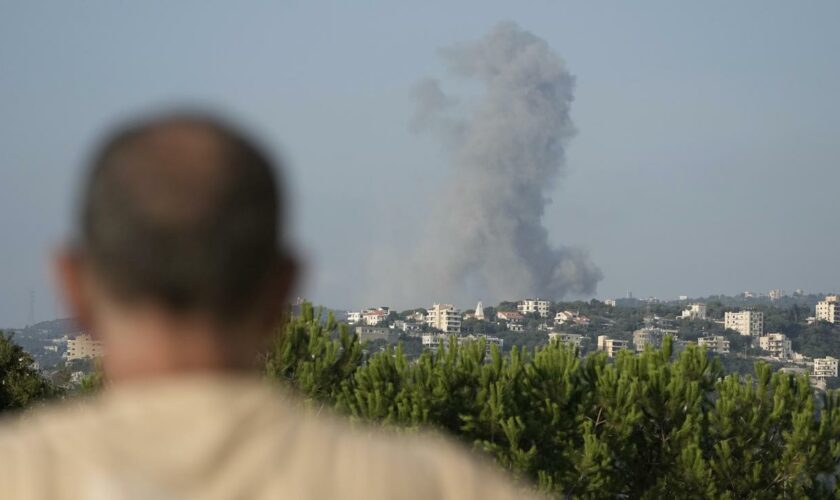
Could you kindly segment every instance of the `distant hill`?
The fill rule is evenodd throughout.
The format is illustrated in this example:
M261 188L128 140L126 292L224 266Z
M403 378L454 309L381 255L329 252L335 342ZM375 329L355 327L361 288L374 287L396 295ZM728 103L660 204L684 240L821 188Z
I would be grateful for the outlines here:
M58 319L39 323L20 329L8 329L4 331L13 335L13 340L32 356L42 370L49 371L64 363L62 357L66 349L66 343L59 341L65 336L72 336L80 332L80 330L73 319Z

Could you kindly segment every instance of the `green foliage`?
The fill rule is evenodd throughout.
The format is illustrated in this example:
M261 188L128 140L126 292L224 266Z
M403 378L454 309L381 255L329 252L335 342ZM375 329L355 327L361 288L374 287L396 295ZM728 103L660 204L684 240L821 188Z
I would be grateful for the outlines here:
M410 362L399 345L364 357L358 343L330 321L321 322L309 306L283 330L266 366L271 377L287 380L311 400L329 404L354 419L409 429L431 427L445 431L490 455L513 475L535 483L548 494L586 498L795 498L832 496L840 457L840 396L832 392L817 401L806 378L771 372L766 364L755 365L755 377L725 376L719 361L694 345L673 356L669 337L659 351L650 349L638 355L622 351L614 361L599 353L581 359L572 348L554 344L532 350L514 347L508 355L486 350L483 342L458 344L454 339L437 353L425 352Z
M517 302L507 301L501 301L494 309L495 312L513 312L518 310L517 306ZM486 308L485 311L486 314Z
M88 373L79 381L78 392L79 394L88 395L98 393L103 387L105 382L103 369L99 360L94 360L94 369Z
M0 331L0 413L11 410L20 410L39 401L60 395L60 390L47 381L34 367L32 358L20 346L13 342L12 337Z
M331 403L340 389L342 382L353 375L362 362L362 349L357 337L349 333L346 325L336 323L331 312L324 322L321 311L316 312L311 304L306 303L301 306L300 315L292 318L275 338L273 345L265 357L265 373L268 378L288 383L312 400Z
M419 351L419 339L403 336L397 346L362 345L344 326L306 303L277 335L265 358L265 376L292 386L311 404L332 407L353 419L403 429L433 428L441 430L488 454L515 476L535 484L546 493L560 497L599 498L840 498L840 394L832 391L815 397L807 378L775 373L764 362L727 376L720 360L694 345L675 355L668 337L660 350L649 349L638 355L624 350L612 361L600 352L581 358L579 352L557 343L532 348L528 335L514 334L522 343L501 354L494 346L488 351L483 341L459 343L454 338L438 352ZM7 336L0 334L0 411L23 407L59 392L33 369L31 358ZM591 315L597 307L605 324L638 324L644 312L637 310L629 314L594 302L573 304L575 309ZM799 329L796 342L816 350L836 332L824 324ZM81 392L96 391L102 384L98 371L82 380ZM687 326L698 334L710 326L697 322ZM795 321L803 312L791 309L789 320ZM747 363L730 356L725 362ZM782 314L772 321L786 321Z
M840 351L840 326L823 322L819 322L815 324L803 327L793 335L790 335L793 345L794 350L807 356L814 357L837 356Z

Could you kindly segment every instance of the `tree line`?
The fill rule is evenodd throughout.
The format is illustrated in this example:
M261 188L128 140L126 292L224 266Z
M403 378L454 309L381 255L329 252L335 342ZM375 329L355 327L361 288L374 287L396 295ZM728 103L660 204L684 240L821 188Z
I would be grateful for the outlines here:
M493 349L488 354L482 342L457 344L453 339L446 348L410 360L399 345L371 353L342 325L307 305L281 329L264 358L265 376L293 388L312 406L325 407L359 422L373 423L408 433L429 427L449 434L479 452L486 453L513 476L554 496L588 498L830 498L840 494L837 480L840 457L840 396L834 392L814 394L806 377L771 372L769 365L758 363L753 376L726 375L717 359L694 345L675 355L668 339L661 348L635 355L625 351L612 361L599 352L582 358L573 348L555 344L525 350L515 349L504 355ZM46 398L61 396L31 367L31 359L5 335L0 335L0 409L21 409Z
M667 339L662 348L635 355L625 351L612 361L599 352L581 359L573 348L557 344L526 350L513 349L506 357L494 350L488 355L482 342L460 345L454 341L437 353L427 352L409 362L399 345L368 354L344 326L330 319L321 322L312 306L304 305L300 314L287 325L266 357L266 376L292 386L313 404L328 407L353 419L411 431L427 427L442 430L494 458L500 466L548 494L586 498L803 498L835 497L840 456L840 396L833 391L815 396L806 377L772 372L767 364L756 363L754 376L725 375L718 360L694 345L675 356Z

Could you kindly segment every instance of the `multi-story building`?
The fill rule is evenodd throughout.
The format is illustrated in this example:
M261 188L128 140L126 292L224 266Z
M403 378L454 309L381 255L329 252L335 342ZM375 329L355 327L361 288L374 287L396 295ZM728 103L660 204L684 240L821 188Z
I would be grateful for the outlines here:
M426 317L426 322L428 326L447 333L456 332L460 332L461 328L461 320L462 318L460 310L456 309L454 305L448 304L439 304L435 303L428 311Z
M89 334L81 334L73 338L67 340L67 350L64 356L68 361L80 359L88 359L101 357L104 353L103 342L93 339Z
M485 344L486 354L490 353L493 345L496 345L501 352L503 345L503 339L485 335L477 335L457 336L444 333L428 333L422 335L421 341L424 348L433 350L437 350L441 345L445 347L449 346L450 339L454 339L460 345L465 342L485 340Z
M355 324L361 322L362 320L362 313L359 311L348 311L346 321L351 324Z
M633 332L633 342L636 352L643 352L647 346L650 346L656 348L660 347L663 337L662 329L653 327L644 327Z
M604 304L611 307L616 307L616 300L614 299L606 299L605 301L604 299Z
M764 316L762 311L749 311L731 312L725 312L724 323L725 328L737 331L744 336L759 337L763 335L764 325Z
M532 313L536 313L543 318L547 318L549 314L550 301L538 299L524 299L517 304L517 310L523 315Z
M513 323L522 323L525 319L523 315L517 311L498 311L496 314L496 319L500 321L506 321L508 324Z
M387 307L378 307L380 308L365 309L361 314L363 320L366 325L371 326L375 326L386 321L391 310Z
M459 339L459 342L470 341L477 341L484 340L485 344L486 353L490 355L493 346L495 345L500 353L502 352L504 343L503 339L496 337L482 334L476 335L471 334L466 336Z
M786 359L790 358L792 354L791 342L783 333L769 333L758 338L760 348L768 352L770 356L779 359Z
M395 336L388 327L370 326L356 326L356 333L359 338L359 342L363 342L377 340L389 340Z
M423 310L419 309L421 310L416 310L408 315L407 318L409 320L422 323L425 323L426 319L426 314Z
M774 301L782 299L785 295L784 291L780 289L774 289L769 292L768 295L769 299Z
M554 320L555 324L560 325L569 323L576 325L585 325L589 324L589 318L583 315L582 316L579 312L566 310L565 311L561 311L556 314Z
M690 305L687 309L683 310L682 313L681 318L686 319L696 319L705 320L707 317L707 308L706 304L700 303L696 303Z
M819 378L838 377L838 359L829 356L824 358L815 358L813 366L813 376Z
M390 325L390 329L400 331L407 333L414 333L422 331L422 325L418 323L413 321L403 320L394 320Z
M571 345L580 348L582 341L583 336L579 334L575 334L562 332L551 332L548 334L549 338L549 342L557 342L562 344Z
M599 351L603 351L607 353L608 357L613 357L621 350L628 349L628 342L624 340L612 339L604 335L602 335L597 337L597 347Z
M835 324L840 324L840 298L836 295L829 295L824 300L817 303L815 317L817 321L824 321Z
M704 347L709 351L721 354L728 354L730 351L730 341L724 336L719 335L715 336L711 336L701 337L697 340L700 347Z

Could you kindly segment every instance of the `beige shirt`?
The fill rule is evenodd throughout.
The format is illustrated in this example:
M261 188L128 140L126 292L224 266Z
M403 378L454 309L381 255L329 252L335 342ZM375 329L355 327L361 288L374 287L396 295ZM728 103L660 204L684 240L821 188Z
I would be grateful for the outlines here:
M71 403L55 408L35 411L0 426L0 499L89 499L93 500L176 499L487 499L528 498L529 494L512 486L496 471L491 470L463 450L439 438L423 435L399 436L355 428L342 421L302 410L299 403L257 380L247 378L198 377L119 385L86 403Z

